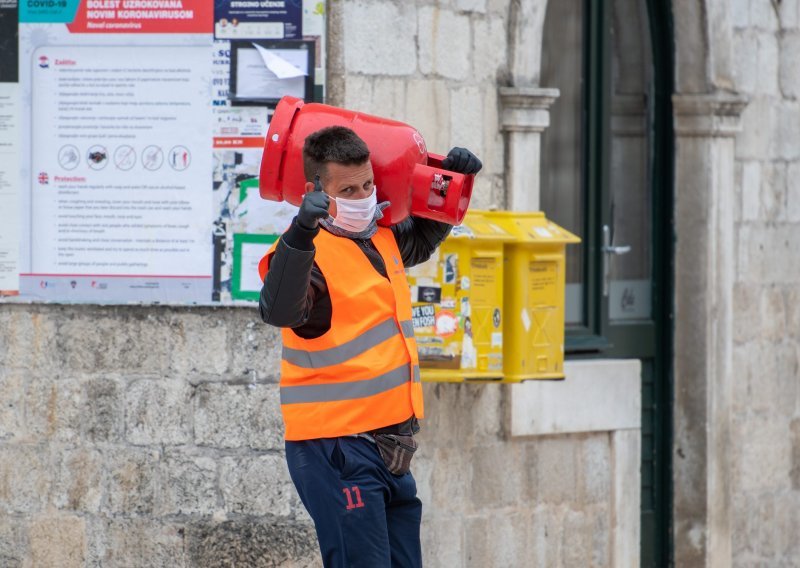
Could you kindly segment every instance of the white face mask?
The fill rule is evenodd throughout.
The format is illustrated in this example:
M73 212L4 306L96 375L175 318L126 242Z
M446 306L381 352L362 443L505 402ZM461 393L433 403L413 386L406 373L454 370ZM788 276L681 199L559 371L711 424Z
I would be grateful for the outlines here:
M334 198L336 204L337 212L332 225L354 233L359 233L367 228L374 218L377 205L377 187L373 187L372 193L369 197L361 199L356 199Z

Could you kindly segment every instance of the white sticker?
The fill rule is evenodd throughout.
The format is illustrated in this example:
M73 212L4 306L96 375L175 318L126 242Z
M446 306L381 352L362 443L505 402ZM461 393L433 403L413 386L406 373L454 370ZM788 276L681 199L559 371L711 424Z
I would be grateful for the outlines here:
M459 225L453 227L451 231L451 236L455 237L459 237L464 236L470 238L474 238L474 232L468 226L464 225Z
M526 308L523 308L521 313L521 317L523 325L527 333L528 332L529 332L531 324L531 321Z
M463 317L471 317L471 306L468 297L461 297L461 308L460 310Z
M503 335L502 332L493 332L491 335L491 347L496 348L494 347L501 348L502 346Z
M552 236L551 232L546 229L547 228L539 227L535 227L534 230L539 236L546 238L551 238Z
M469 277L465 276L464 275L461 279L461 289L465 290L469 290L470 288L470 281Z
M454 283L457 277L458 254L448 254L444 256L444 262L442 267L443 273L443 280L445 284Z

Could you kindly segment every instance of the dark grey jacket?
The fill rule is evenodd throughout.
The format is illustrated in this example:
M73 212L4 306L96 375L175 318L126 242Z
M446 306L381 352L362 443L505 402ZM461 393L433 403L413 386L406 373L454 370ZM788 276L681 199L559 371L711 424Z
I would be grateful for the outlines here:
M314 262L315 249L312 241L320 229L309 231L298 225L295 219L289 229L281 238L270 263L270 267L260 294L259 308L262 321L275 326L292 328L298 336L308 339L319 337L331 328L331 303L325 278ZM410 217L400 223L391 227L405 266L409 267L426 261L449 233L452 227L446 224L421 218ZM386 270L382 259L370 240L354 240L379 273L386 278Z

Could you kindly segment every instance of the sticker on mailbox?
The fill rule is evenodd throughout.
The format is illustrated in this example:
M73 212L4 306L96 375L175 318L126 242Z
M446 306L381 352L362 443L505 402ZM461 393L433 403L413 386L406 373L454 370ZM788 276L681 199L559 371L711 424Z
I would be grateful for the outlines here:
M434 305L430 304L418 306L412 307L412 324L416 331L424 328L428 328L432 329L435 325L435 310Z
M437 287L429 286L418 286L418 296L417 301L421 302L437 304L441 302L441 288Z

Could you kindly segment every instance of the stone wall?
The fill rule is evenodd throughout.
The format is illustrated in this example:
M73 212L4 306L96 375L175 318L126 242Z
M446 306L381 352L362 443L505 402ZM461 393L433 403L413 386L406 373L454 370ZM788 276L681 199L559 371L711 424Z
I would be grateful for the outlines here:
M394 2L390 0L345 0L331 3L328 49L329 101L333 104L409 123L415 126L423 136L430 152L444 154L453 146L467 147L482 159L484 168L475 183L473 206L477 208L504 208L506 201L504 181L504 146L499 121L498 84L505 84L508 62L507 28L511 10L507 1L461 0L434 2Z
M796 565L800 560L800 447L800 279L800 144L798 134L800 119L800 4L795 0L777 2L738 0L731 3L735 81L737 90L751 99L743 115L743 130L736 139L738 208L736 216L736 274L734 288L734 330L732 436L735 441L731 462L733 525L733 556L735 565Z
M291 484L285 464L277 394L279 334L259 321L256 309L113 308L3 305L0 309L0 561L2 567L155 566L319 566L314 530ZM425 385L428 414L414 468L424 506L423 541L426 566L560 566L610 566L612 514L611 449L609 433L510 439L507 430L509 388L497 385Z

